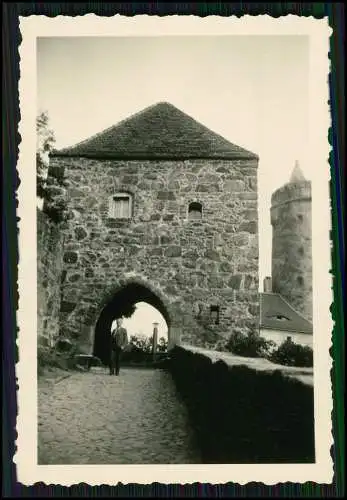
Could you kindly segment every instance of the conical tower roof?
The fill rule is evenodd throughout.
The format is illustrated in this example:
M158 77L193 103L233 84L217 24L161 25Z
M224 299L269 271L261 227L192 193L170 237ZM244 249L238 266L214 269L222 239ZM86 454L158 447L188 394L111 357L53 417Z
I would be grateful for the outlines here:
M298 161L296 161L289 181L273 192L271 198L271 203L272 207L277 204L287 202L290 200L294 200L303 198L307 199L311 197L311 181L307 180L304 175L301 169Z
M296 161L295 164L294 168L291 175L290 182L291 183L305 182L306 180L303 173L301 169L298 161Z
M94 136L74 146L53 152L51 156L77 156L95 158L115 158L144 159L151 158L158 159L167 158L178 159L201 158L250 159L258 159L257 155L234 144L209 129L168 102L160 102L137 113Z

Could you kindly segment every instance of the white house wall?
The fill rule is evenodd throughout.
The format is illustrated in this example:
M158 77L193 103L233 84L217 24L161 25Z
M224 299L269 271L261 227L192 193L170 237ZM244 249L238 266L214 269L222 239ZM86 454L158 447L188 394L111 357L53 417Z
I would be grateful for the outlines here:
M287 337L291 337L292 341L297 344L305 346L313 347L313 337L311 334L307 334L292 332L288 332L277 330L264 329L260 329L260 335L266 339L275 342L278 346L285 341Z

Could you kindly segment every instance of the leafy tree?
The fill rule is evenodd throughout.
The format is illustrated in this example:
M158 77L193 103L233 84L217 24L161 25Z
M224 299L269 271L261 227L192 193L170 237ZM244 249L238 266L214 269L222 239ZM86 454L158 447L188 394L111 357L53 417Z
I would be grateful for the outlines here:
M139 350L143 352L148 353L152 352L152 349L153 337L146 337L142 335L138 334L136 335L131 335L130 339L130 343L135 350Z
M55 143L55 138L54 133L49 126L49 118L47 112L42 112L37 118L36 122L37 140L36 167L37 165L37 196L43 200L43 210L54 222L59 223L64 221L68 218L68 213L66 203L66 181L63 168L59 167L53 167L49 165L49 153L53 150Z
M136 304L123 304L122 307L122 316L126 317L124 318L129 318L135 313L136 309Z
M37 190L37 196L44 199L46 196L46 187L48 170L49 160L49 153L53 150L55 143L55 138L53 130L49 126L49 120L48 113L45 111L40 113L36 120L37 144L36 160Z
M130 338L130 344L138 350L144 351L145 346L146 344L146 340L143 336L139 335L131 335Z

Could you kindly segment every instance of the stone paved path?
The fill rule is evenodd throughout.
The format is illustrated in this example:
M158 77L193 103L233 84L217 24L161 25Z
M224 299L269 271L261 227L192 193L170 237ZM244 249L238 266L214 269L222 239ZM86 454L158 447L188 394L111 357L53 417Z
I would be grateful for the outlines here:
M53 385L48 386L39 382L38 401L39 426L38 431L38 464L118 464L201 463L201 459L192 439L192 432L188 422L184 405L178 399L174 384L169 373L159 370L122 368L121 377L110 377L106 371L101 372L77 373Z

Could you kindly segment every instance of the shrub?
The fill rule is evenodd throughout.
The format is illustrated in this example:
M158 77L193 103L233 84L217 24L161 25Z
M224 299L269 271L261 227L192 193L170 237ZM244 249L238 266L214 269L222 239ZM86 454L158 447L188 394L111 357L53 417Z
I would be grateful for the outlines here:
M70 342L67 338L59 337L56 342L53 348L51 347L47 347L39 346L37 352L37 361L38 375L43 375L45 368L58 368L64 370L76 369L76 356L78 353L78 349L76 345Z
M304 346L295 343L291 340L287 338L275 351L274 350L268 358L275 363L283 365L302 367L313 367L313 350L308 346Z
M66 354L58 352L52 349L48 348L39 348L37 355L37 361L38 375L43 374L45 368L59 368L63 370L69 369L69 358Z
M268 340L254 333L250 333L246 335L239 331L235 331L230 337L228 341L225 346L226 350L231 352L236 355L248 357L268 357L271 351L275 345L274 342Z

